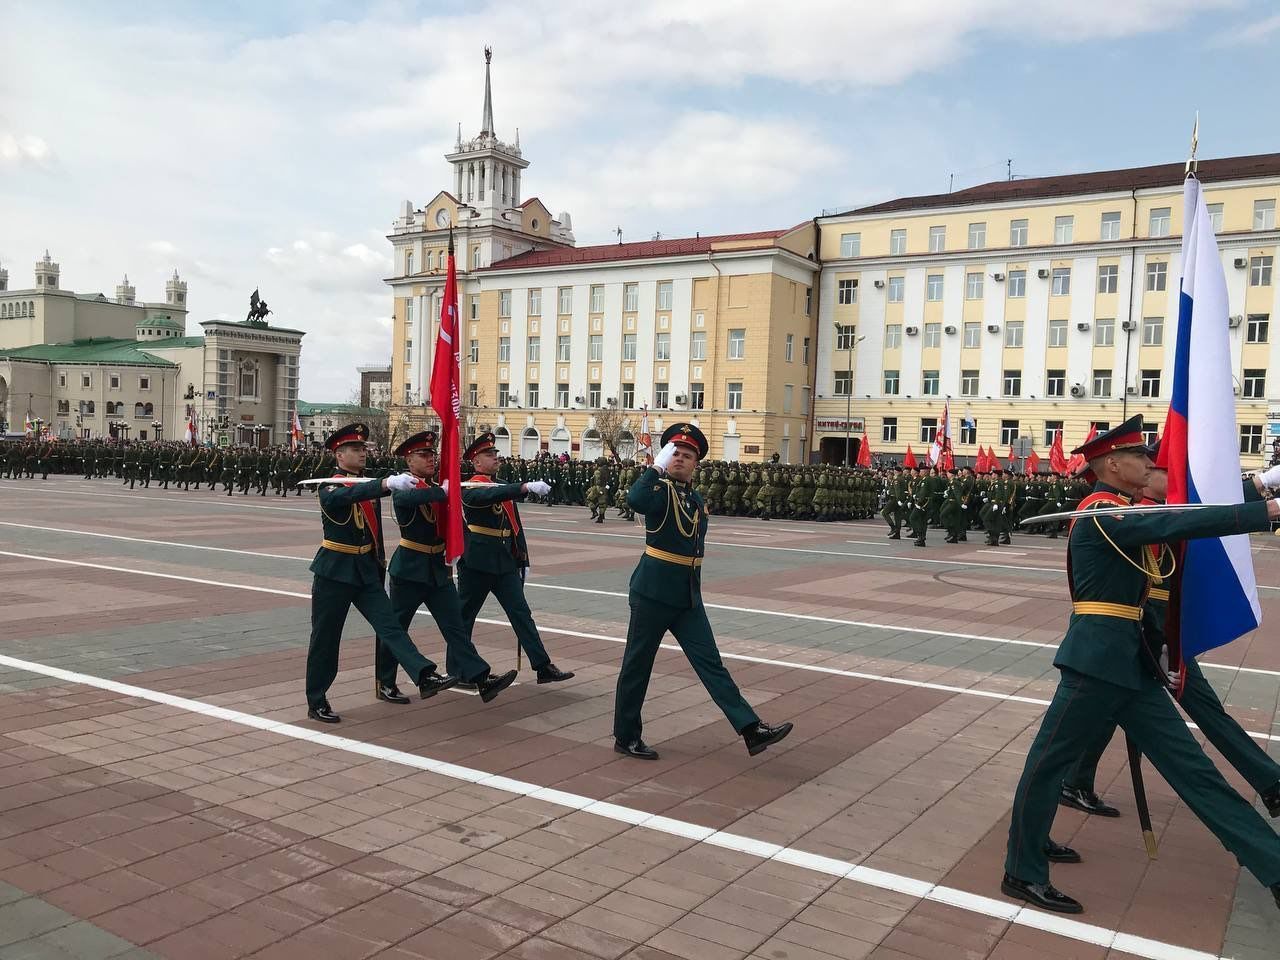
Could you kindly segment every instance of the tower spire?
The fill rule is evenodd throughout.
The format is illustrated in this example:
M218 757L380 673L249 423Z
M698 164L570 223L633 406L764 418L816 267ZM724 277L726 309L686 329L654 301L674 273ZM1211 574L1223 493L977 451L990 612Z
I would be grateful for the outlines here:
M485 74L485 84L484 103L481 133L495 135L492 103L490 69L492 50L490 46L485 46L484 51L486 69Z

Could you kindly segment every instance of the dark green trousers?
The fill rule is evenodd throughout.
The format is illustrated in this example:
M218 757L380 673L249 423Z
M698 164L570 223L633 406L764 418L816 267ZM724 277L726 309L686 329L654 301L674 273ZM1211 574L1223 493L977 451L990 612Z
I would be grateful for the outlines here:
M881 512L882 517L889 527L891 533L900 533L902 522L902 508L899 508L896 501L892 500L885 505Z
M446 643L446 672L467 682L475 682L488 676L491 666L479 655L463 622L461 606L456 588L452 580L438 586L391 576L390 581L390 601L400 623L406 632L420 606L426 605ZM378 680L386 685L394 683L396 672L396 659L386 644L378 643L375 668Z
M1183 694L1179 701L1184 711L1222 755L1225 760L1242 775L1254 790L1260 793L1280 782L1280 765L1263 750L1225 710L1220 699L1194 659L1188 659ZM1100 740L1085 752L1064 781L1068 786L1094 791L1097 766L1115 730L1113 723Z
M327 692L337 674L341 634L350 608L353 604L374 630L376 636L375 645L380 648L385 644L394 659L416 683L423 670L435 670L435 665L420 653L401 624L381 583L355 585L314 574L312 593L312 628L306 666L306 694L309 707L314 708L326 699Z
M1014 798L1005 869L1010 876L1027 882L1044 883L1049 881L1049 865L1044 850L1056 812L1060 786L1064 777L1086 749L1097 743L1114 722L1127 733L1184 802L1246 869L1266 886L1280 882L1280 838L1247 801L1230 786L1191 735L1163 687L1152 678L1143 690L1132 690L1062 668L1060 682L1030 750Z
M721 659L704 607L678 608L644 598L632 593L630 597L630 618L625 649L616 687L614 735L619 742L628 743L641 738L642 729L641 712L657 652L665 634L670 630L709 694L737 732L759 721L758 716L743 697Z
M502 607L531 666L535 670L550 665L551 659L542 642L524 594L523 581L519 573L492 574L467 567L463 561L458 562L458 594L462 610L462 619L468 638L472 635L475 621L488 596L492 594Z
M909 512L908 521L912 538L919 540L924 540L927 534L928 524L928 509L913 505Z

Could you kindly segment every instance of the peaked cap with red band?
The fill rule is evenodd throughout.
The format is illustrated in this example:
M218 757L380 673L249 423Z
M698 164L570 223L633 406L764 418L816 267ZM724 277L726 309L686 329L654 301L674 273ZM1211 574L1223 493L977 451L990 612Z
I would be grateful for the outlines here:
M709 449L709 445L705 436L696 425L685 423L680 423L667 428L662 435L660 445L664 446L668 443L673 443L687 447L695 452L699 460L705 458Z
M1135 415L1116 427L1097 435L1091 440L1072 451L1072 455L1079 454L1088 462L1116 451L1129 451L1146 454L1148 449L1143 436L1143 420L1141 415ZM1090 482L1095 482L1097 478L1093 471L1086 467L1079 475Z
M352 423L339 428L331 433L324 441L325 448L335 452L341 446L348 444L364 444L369 438L369 427L363 423Z
M437 435L431 431L422 431L411 436L404 441L393 451L396 456L404 457L412 453L423 452L435 454L437 446Z
M477 438L466 450L463 455L464 459L470 460L480 453L490 450L497 450L495 433L490 432L480 434Z

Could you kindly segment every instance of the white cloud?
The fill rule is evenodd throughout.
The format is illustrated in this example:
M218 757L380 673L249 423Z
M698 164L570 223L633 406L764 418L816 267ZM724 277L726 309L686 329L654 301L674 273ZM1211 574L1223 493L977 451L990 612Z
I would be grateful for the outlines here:
M15 168L26 165L41 167L47 166L52 160L52 152L45 140L38 136L27 134L18 134L0 131L0 168Z

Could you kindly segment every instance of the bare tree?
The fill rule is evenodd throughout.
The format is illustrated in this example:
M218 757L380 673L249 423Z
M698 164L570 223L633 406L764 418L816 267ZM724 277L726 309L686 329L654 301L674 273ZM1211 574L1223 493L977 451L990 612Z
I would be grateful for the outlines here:
M594 413L594 425L603 444L616 459L631 459L635 452L635 427L629 415L625 413L614 404L607 404Z
M360 415L366 422L370 432L369 441L384 451L389 450L395 443L404 426L404 420L398 421L392 429L388 411L376 408L364 408L361 403L361 397L359 389L352 389L347 402L362 410Z

